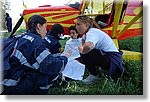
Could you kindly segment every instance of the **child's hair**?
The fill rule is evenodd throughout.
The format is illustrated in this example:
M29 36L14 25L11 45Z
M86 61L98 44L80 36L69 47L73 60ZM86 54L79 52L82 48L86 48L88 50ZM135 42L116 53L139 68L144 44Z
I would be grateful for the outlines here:
M75 30L78 35L77 38L80 38L81 36L82 35L78 34L78 32L76 28L76 26L70 26L69 31L69 35L71 30Z
M34 15L30 17L28 21L28 31L30 31L35 34L38 34L36 30L37 24L43 25L44 24L47 22L45 18L39 15Z
M63 29L62 25L58 24L54 24L51 28L49 32L47 33L50 35L51 35L57 39L59 39L61 38L57 35L63 33L64 31L64 27Z
M87 23L89 26L89 28L93 28L91 27L101 29L100 27L95 20L91 18L86 15L80 15L75 18L78 19L82 22Z

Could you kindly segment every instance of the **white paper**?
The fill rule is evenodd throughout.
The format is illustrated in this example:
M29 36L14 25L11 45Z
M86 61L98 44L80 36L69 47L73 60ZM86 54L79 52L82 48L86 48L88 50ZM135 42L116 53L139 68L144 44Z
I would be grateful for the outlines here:
M62 71L63 76L65 76L71 78L75 80L82 80L84 75L85 69L85 65L84 65L79 62L75 60L71 60L73 61L70 61L67 63L65 68L63 72Z
M82 45L82 39L81 38L77 39L74 39L70 38L67 42L63 53L65 53L69 50L73 51L72 52L71 55L68 60L71 61L75 59L80 57L80 53L79 52L78 47Z

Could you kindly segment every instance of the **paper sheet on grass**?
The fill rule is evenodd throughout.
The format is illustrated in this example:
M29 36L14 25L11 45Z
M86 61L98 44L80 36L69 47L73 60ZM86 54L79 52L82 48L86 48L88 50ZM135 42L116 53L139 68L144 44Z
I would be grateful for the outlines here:
M67 63L65 68L63 72L62 71L63 76L65 76L71 78L75 80L82 80L84 75L85 69L85 65L84 65L79 62L75 60L71 60L73 61L70 61Z

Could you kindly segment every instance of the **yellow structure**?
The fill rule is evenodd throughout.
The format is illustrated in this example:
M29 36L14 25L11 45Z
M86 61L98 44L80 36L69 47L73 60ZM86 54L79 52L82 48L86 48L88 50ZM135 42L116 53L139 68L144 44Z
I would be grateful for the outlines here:
M113 27L107 28L104 29L111 29L112 31L112 38L117 48L119 49L118 40L118 39L126 30L136 28L142 28L138 26L140 25L135 22L143 21L142 20L142 7L137 7L137 9L133 12L138 15L134 16L125 16L124 20L125 20L124 22L128 24L124 25L119 25L119 20L121 13L123 5L123 4L125 0L119 0L119 2L113 2L113 0L107 0L111 2L107 4L107 3L105 4L106 1L104 0L102 0L101 5L103 5L102 7L102 11L104 14L106 10L105 9L109 7L109 6L111 7L113 6L109 4L115 3L115 8L114 8L116 12L115 11L114 19L114 23ZM123 59L128 60L142 60L143 58L143 53L130 51L125 50L121 50L123 51ZM92 8L96 6L98 4L94 4L94 5L93 7L93 3L96 3L92 1L94 0L84 0L83 7L81 11L82 14L84 14L85 9L90 6ZM94 12L96 13L88 12L89 13L85 15L92 16L96 16L100 14L96 12ZM116 31L119 30L119 32ZM98 5L100 5L99 3ZM107 6L108 4L108 7Z
M142 60L143 58L143 53L130 51L125 50L121 50L123 51L123 59L126 60Z
M116 33L118 26L119 22L119 18L120 16L119 15L121 14L121 10L123 5L124 0L119 0L121 1L117 4L116 2L115 7L115 9L119 12L115 12L114 25L112 31L112 37L114 42L118 49L119 49L119 47L118 43L117 38L123 34L128 28L142 16L142 9L138 14L138 15L133 18L125 27L121 30L120 31L118 34ZM143 58L143 53L130 51L125 50L121 50L123 51L123 59L128 60L142 60Z

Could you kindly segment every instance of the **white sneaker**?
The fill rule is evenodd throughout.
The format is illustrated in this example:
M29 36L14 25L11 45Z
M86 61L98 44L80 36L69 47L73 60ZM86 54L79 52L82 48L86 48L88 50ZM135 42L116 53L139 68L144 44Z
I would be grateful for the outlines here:
M99 79L99 75L95 76L90 74L86 79L82 80L83 83L87 84L91 84L98 80Z

